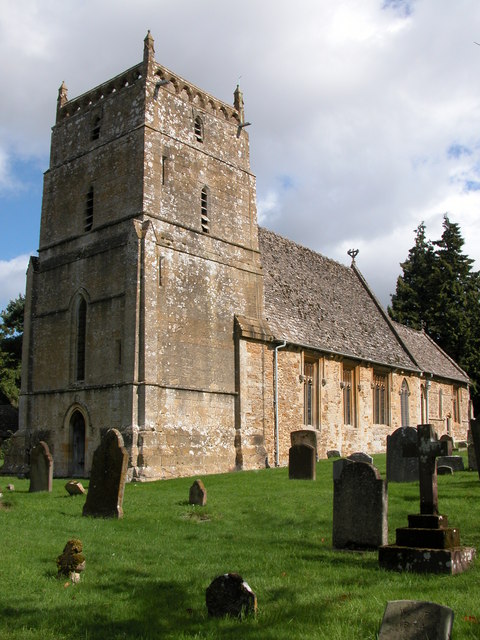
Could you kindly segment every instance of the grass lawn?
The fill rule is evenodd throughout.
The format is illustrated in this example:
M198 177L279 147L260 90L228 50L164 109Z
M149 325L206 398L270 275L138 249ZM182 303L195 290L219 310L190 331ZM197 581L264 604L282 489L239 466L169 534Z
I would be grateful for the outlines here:
M400 599L428 600L449 606L455 611L454 640L480 639L480 560L468 571L455 577L386 572L378 567L377 552L341 552L332 550L332 460L319 461L316 481L289 481L287 468L202 477L208 493L207 507L192 507L187 502L192 478L126 485L123 520L106 520L81 517L84 497L69 497L64 488L66 480L54 480L53 493L28 494L28 481L0 476L0 487L15 483L15 493L4 492L0 514L0 636L1 640L184 639L257 639L287 640L323 638L330 640L376 639L387 600ZM480 483L477 472L459 472L438 478L440 511L448 515L450 524L460 529L462 544L480 549ZM258 616L240 621L209 619L205 604L205 590L214 577L225 572L239 572L258 596ZM407 514L419 512L418 484L389 484L389 542L394 542L396 527L407 525ZM83 540L87 568L76 586L56 577L56 559L71 536ZM375 456L375 463L385 478L385 456Z

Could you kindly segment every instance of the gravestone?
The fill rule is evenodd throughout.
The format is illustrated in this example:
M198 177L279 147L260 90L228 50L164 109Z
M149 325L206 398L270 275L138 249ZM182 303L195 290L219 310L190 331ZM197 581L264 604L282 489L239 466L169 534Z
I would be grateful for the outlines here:
M453 610L448 607L431 602L404 600L388 601L384 614L378 640L450 640L452 632L454 616Z
M202 480L198 479L191 485L189 492L189 504L201 506L205 506L207 501L207 492Z
M84 488L81 482L80 482L76 480L71 480L65 484L65 488L68 494L72 496L75 495L85 495L87 492Z
M70 539L66 544L61 555L56 560L58 570L57 577L69 576L72 581L76 583L80 580L80 572L85 570L86 561L83 552L83 544L80 539Z
M440 475L453 475L454 471L453 471L452 467L445 465L437 465L437 474Z
M356 452L347 456L347 460L349 460L353 462L362 462L370 464L373 464L373 458L367 454L362 452Z
M437 470L439 466L447 466L451 467L453 471L464 471L464 464L462 456L439 456L437 459Z
M307 444L296 444L289 448L289 479L297 479L316 480L316 463L315 448Z
M337 458L341 457L341 454L339 450L328 450L326 453L328 459L333 458Z
M117 429L109 429L103 438L100 445L94 452L89 487L86 501L82 511L85 516L122 518L123 514L122 506L128 461L128 454L123 444L123 437Z
M333 515L333 534L332 538L333 546L337 548L362 549L376 548L387 543L388 537L387 509L388 505L387 486L386 481L382 480L377 469L369 463L352 461L344 465L339 479L334 480Z
M470 431L474 447L476 463L477 465L477 469L480 479L480 422L477 418L476 420L471 420L470 425Z
M206 590L206 604L209 615L215 617L223 617L227 616L240 617L256 613L257 607L257 599L255 594L239 574L233 573L229 573L216 577Z
M290 433L291 446L302 444L308 445L313 447L315 451L315 455L316 459L318 458L317 453L317 434L315 430L309 429L305 429L303 430L297 430Z
M455 447L455 445L454 440L452 436L448 434L444 434L440 437L440 441L445 441L450 442L452 446L452 451Z
M415 448L410 445L405 446L404 455L412 456L416 452L419 459L420 493L420 514L408 515L408 527L396 529L396 544L379 547L379 563L381 567L388 570L454 574L460 573L469 568L475 557L475 549L460 546L460 535L458 529L449 527L447 516L439 514L438 505L437 473L436 458L443 455L451 455L451 443L447 441L439 441L433 428L430 424L417 426L417 444Z
M50 453L48 445L41 440L31 451L30 460L30 483L29 492L40 492L45 491L52 492L53 470L53 459Z
M417 439L417 432L415 428L411 427L401 427L388 436L386 445L387 465L386 477L388 482L411 482L418 481L419 477L418 457L414 456L407 457L403 455L404 448L407 444L416 445Z

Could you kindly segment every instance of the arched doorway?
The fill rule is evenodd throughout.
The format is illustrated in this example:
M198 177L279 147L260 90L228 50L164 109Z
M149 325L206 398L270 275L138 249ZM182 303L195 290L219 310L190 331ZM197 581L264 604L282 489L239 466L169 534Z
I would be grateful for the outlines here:
M79 410L75 410L72 414L70 421L71 447L71 458L70 463L71 471L71 475L75 477L83 477L85 473L85 420L83 415Z

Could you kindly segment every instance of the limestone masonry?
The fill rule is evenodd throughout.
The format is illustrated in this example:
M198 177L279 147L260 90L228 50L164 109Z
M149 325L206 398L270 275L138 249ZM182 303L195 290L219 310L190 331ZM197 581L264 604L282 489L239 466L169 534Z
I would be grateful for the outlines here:
M378 452L385 449L386 436L399 427L429 421L439 433L466 440L470 407L467 375L423 333L391 323L353 262L350 269L257 226L255 179L251 172L242 92L237 86L232 107L210 95L155 62L153 36L146 34L143 62L77 98L69 99L64 83L59 90L56 121L52 131L50 167L45 172L39 251L28 268L19 433L5 470L21 470L28 462L28 453L40 440L47 443L53 456L55 476L89 476L93 453L108 428L121 432L129 457L129 478L141 481L287 464L291 431L308 428L316 431L318 456L325 457L327 450Z

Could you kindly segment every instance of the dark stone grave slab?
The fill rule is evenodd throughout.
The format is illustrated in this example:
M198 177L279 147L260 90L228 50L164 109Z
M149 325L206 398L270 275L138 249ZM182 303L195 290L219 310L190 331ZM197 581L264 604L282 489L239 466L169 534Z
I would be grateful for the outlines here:
M334 480L333 519L333 533L332 540L334 548L363 549L369 549L376 548L387 543L388 539L388 533L387 510L388 506L387 485L386 481L382 480L377 469L369 463L349 461L344 465L339 479Z
M31 450L30 463L30 481L29 492L52 492L53 470L53 458L49 450L47 443L41 441Z
M207 502L207 492L203 482L199 479L196 479L190 488L189 493L189 504L201 506L205 506Z
M404 456L403 451L406 445L416 445L417 439L417 432L415 428L411 427L402 427L387 436L386 452L387 456L387 470L386 474L387 482L411 482L418 481L419 475L418 457L414 456Z
M438 513L437 469L436 460L439 456L450 455L452 444L447 440L439 441L433 428L430 424L417 426L417 446L405 445L405 455L411 456L416 452L419 459L420 491L420 514L408 515L408 528L397 528L396 533L396 544L379 547L379 565L386 570L406 571L425 573L440 573L455 574L463 572L471 565L476 553L474 548L461 547L458 529L448 527L448 518Z
M451 467L453 471L464 471L464 464L462 456L455 456L439 456L437 459L437 470L439 466L447 466Z
M255 594L239 574L233 573L229 573L216 577L206 590L206 604L209 615L213 617L240 617L256 613L257 607L257 599Z
M315 448L307 444L296 444L289 448L289 479L297 479L316 480L316 461Z
M404 600L388 601L384 614L378 640L450 640L453 626L454 614L453 609L431 602Z
M83 516L122 518L123 514L122 504L126 479L128 460L128 454L123 444L123 437L117 429L109 429L103 438L101 443L94 453L89 487L86 501L83 510Z

